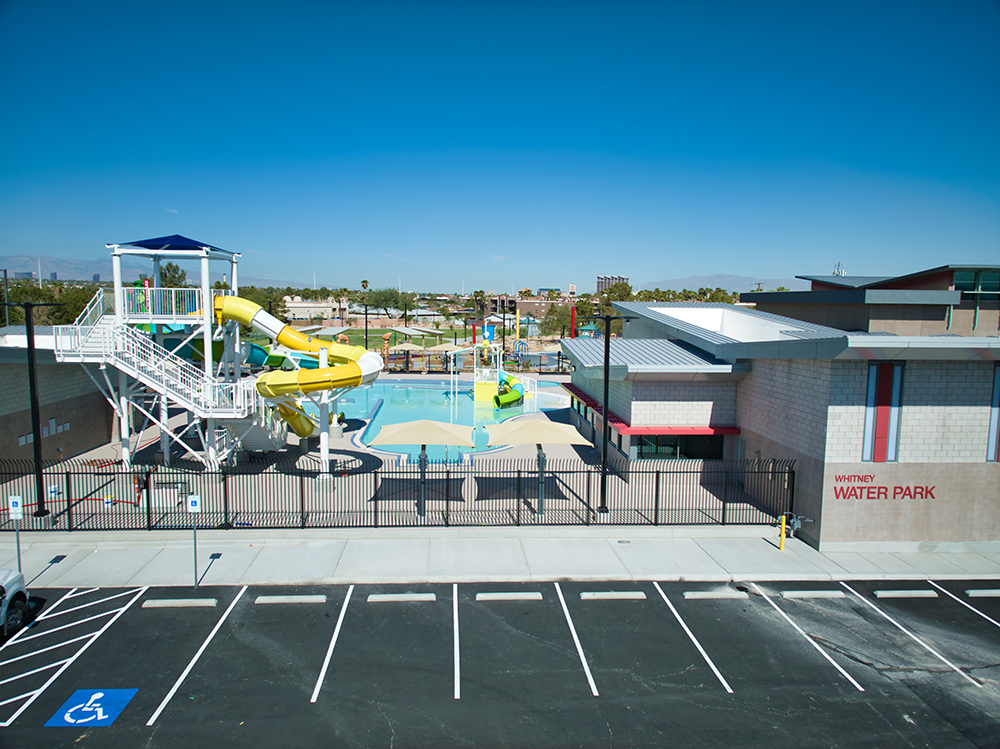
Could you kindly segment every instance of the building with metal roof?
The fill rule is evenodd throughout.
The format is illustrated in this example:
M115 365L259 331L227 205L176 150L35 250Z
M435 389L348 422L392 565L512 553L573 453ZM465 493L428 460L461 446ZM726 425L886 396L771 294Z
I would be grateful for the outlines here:
M811 283L809 291L751 292L740 294L741 302L755 304L755 309L853 331L877 332L920 336L950 334L970 336L997 335L1000 330L1000 265L960 265L952 264L894 277L884 276L796 276Z
M614 302L615 313L627 317L621 338L609 340L606 369L604 338L564 339L562 348L571 361L574 421L600 447L604 420L604 376L608 377L609 450L631 460L694 459L749 459L795 461L795 513L813 519L802 528L801 536L822 549L947 549L949 544L1000 549L1000 337L996 335L902 335L884 331L847 330L827 324L729 304ZM977 285L991 282L986 270L975 270ZM929 290L933 293L964 294L964 290Z

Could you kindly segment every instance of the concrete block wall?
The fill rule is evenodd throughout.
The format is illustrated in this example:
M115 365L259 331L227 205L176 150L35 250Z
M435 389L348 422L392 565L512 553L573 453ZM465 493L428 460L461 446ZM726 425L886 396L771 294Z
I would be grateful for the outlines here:
M901 398L899 463L982 463L986 461L991 399L995 364L991 362L928 362L910 361L904 367Z
M831 362L820 360L754 360L752 373L736 385L736 409L738 424L777 443L786 445L804 454L820 460L824 458L826 447L827 412L830 387Z
M632 420L632 381L617 381L611 380L609 384L609 394L610 408L613 414L631 424ZM585 378L578 372L574 372L572 376L572 384L578 387L600 404L603 400L603 377L593 378Z
M78 364L40 364L37 368L40 422L48 428L52 419L61 429L42 438L43 459L67 458L110 441L113 433L113 410ZM18 443L32 432L27 364L0 364L0 375L5 381L5 396L0 401L0 455L7 458L22 459L33 459L33 442Z
M866 403L868 368L870 364L866 361L832 361L830 369L829 405L827 428L826 460L833 462L855 462L861 460L863 452L865 409Z
M632 385L631 426L730 426L736 424L736 382L682 382L660 381L634 381Z

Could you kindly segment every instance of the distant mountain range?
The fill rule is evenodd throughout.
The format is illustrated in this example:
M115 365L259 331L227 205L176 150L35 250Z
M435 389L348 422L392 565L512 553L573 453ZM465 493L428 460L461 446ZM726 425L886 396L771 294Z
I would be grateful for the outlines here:
M775 290L781 285L790 290L807 290L811 287L809 282L799 279L771 279L723 274L691 277L681 279L672 279L646 283L634 290L651 290L655 289L680 291L684 289L695 290L703 287L712 289L719 288L729 292L745 292L756 290L758 286L762 290Z
M73 280L91 282L94 275L99 273L101 281L110 282L113 276L113 271L111 259L102 259L78 260L48 256L17 255L19 256L0 256L0 270L7 269L9 278L13 279L15 272L34 272L36 279L40 265L42 278L48 280L56 272L58 280ZM123 256L122 261L123 281L130 282L138 280L141 274L150 274L152 267L150 262L134 260ZM251 285L262 287L268 286L302 288L303 284L299 282L284 281L251 277L240 274L239 282L242 287ZM193 272L190 268L186 268L189 282L197 280L197 271ZM211 283L222 279L222 272L210 272Z

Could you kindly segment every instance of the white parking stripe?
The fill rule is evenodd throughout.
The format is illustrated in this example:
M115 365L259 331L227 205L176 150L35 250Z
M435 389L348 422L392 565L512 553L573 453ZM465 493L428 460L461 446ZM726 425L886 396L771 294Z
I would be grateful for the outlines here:
M346 612L354 587L353 583L348 588L325 658L318 678L309 702L315 703L326 675L332 656L345 616Z
M453 598L453 631L454 653L454 700L460 699L460 658L459 635L458 589L458 584L454 583L452 592Z
M118 608L80 620L76 621L20 638L19 642L23 644L25 642L42 637L45 637L59 631L79 626L83 624L115 614L123 609ZM28 631L27 629L22 629L18 634Z
M244 585L229 606L194 656L146 724L151 727L172 698L207 647L249 586Z
M853 685L860 691L865 691L863 687L838 664L832 658L814 639L803 630L768 596L764 592L756 583L750 583L768 603L790 624L832 665Z
M538 601L543 600L541 592L482 592L476 594L475 601Z
M39 621L65 615L71 613L123 597L127 596L135 592L135 588L124 592L93 601L74 607L55 612L51 609L38 617L36 621Z
M0 685L7 684L38 673L49 670L67 663L71 658L67 658L62 660L51 663L6 679L0 680Z
M983 685L979 683L954 664L949 661L919 638L901 625L880 609L844 582L839 583L856 596L861 601L874 610L908 636L941 661L979 688Z
M652 583L661 597L670 609L676 619L718 679L728 693L733 694L733 690L728 683L697 639L681 617L662 589L657 582Z
M581 592L580 596L582 600L646 600L646 596L644 592L640 591L593 591L589 592Z
M24 627L16 633L5 643L0 648L0 652L16 642L31 638L24 635L29 631L29 627ZM47 609L50 611L55 610L61 603L69 598L77 589L72 588ZM38 616L35 621L41 620L44 617Z
M932 599L938 597L937 592L932 590L875 590L874 594L876 598L896 599L919 598L928 598Z
M89 589L77 591L72 593L65 596L66 599L73 598L85 595L100 590L99 586Z
M58 671L54 674L20 706L7 721L0 723L0 727L9 727L20 715L28 707L78 658L126 611L145 593L148 587L138 589L131 601L123 607L98 631L91 638L76 654L62 664Z
M33 657L42 653L51 651L88 638L96 634L92 632L85 635L66 641L62 642L37 650L0 662L1 667L29 658Z
M575 645L593 695L597 697L599 694L581 645L562 592L558 582L555 582L554 585Z
M990 617L984 613L973 607L956 596L929 579L927 582L937 588L956 601L996 626L1000 628L1000 623Z

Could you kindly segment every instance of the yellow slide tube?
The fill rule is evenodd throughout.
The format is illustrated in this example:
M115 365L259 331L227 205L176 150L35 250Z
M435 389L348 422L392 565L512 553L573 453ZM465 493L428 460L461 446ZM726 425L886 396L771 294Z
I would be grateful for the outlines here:
M307 336L291 328L253 302L239 297L217 295L214 299L214 311L218 320L233 320L250 326L266 335L280 345L293 350L316 353L323 348L328 348L328 362L336 366L314 369L302 369L290 371L273 371L258 376L255 384L258 392L266 398L304 395L314 392L355 387L375 380L383 367L383 361L379 353L367 351L363 346L349 346L325 341ZM278 413L300 438L308 437L315 430L312 421L306 416L284 404L277 404Z
M233 320L252 327L273 339L277 344L293 350L316 353L323 347L329 348L329 364L341 364L359 360L367 351L363 346L350 346L325 341L307 336L286 325L255 303L235 296L215 296L214 301L215 316L219 319Z

